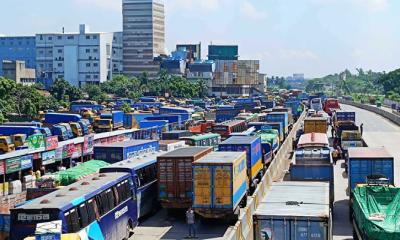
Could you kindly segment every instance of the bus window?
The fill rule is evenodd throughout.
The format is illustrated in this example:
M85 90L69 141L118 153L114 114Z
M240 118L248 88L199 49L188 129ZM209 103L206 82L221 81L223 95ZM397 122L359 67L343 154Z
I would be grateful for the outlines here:
M79 218L78 213L76 210L76 208L72 209L64 215L68 225L68 232L70 233L74 233L80 230Z
M98 216L98 214L96 214L96 210L95 201L92 199L91 199L87 201L86 206L88 218L88 222L90 223L94 221L95 221Z
M84 203L80 205L78 209L79 214L80 222L81 227L83 228L90 224L90 221L89 221L87 209L85 203Z
M107 189L109 190L106 190L106 193L108 202L109 210L115 209L113 208L116 206L114 197L113 192L111 189Z

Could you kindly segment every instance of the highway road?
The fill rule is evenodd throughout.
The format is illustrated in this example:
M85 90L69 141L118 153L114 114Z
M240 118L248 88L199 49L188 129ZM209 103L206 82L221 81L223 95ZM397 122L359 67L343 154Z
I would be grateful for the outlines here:
M400 172L400 152L399 148L400 144L400 127L388 120L374 113L363 110L352 106L342 105L343 110L356 111L356 119L357 125L364 124L364 129L363 138L370 147L379 147L384 146L388 151L391 154L395 157L395 184L400 185L400 177L398 177ZM339 161L335 167L335 196L334 219L334 227L333 232L334 236L334 240L345 240L352 239L352 228L349 219L348 196L346 195L347 183L347 177L341 165L344 161Z
M394 124L388 120L376 114L361 109L346 105L342 106L343 110L356 111L356 117L357 125L364 124L364 131L363 135L365 140L369 146L374 147L385 146L389 152L395 157L395 176L399 176L400 168L399 164L400 154L398 146L400 146L400 127ZM184 212L175 212L169 213L165 210L160 210L157 214L146 219L135 230L135 235L131 239L140 240L173 239L184 239L187 235L187 228L185 222ZM352 228L349 220L348 197L346 193L347 185L347 177L342 166L343 161L339 161L335 166L335 199L333 229L334 240L348 240L352 239ZM229 225L228 223L222 222L212 221L210 222L198 222L197 227L199 239L210 239L221 238ZM396 186L400 184L400 177L395 177Z

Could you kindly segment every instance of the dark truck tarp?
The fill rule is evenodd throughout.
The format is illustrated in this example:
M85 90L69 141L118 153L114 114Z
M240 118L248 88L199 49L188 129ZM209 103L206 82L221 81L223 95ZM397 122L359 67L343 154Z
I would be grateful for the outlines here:
M353 205L354 215L358 228L365 234L368 239L381 240L396 240L400 239L400 188L396 188L387 186L357 186L354 191L354 200Z

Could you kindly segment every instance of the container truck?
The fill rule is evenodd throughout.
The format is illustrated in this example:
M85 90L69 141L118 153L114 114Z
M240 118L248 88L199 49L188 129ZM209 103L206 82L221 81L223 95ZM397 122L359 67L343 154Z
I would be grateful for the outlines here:
M338 99L337 99L330 98L326 99L323 105L323 110L330 116L332 116L333 112L340 110L340 107Z
M300 100L295 100L293 101L287 101L285 102L285 106L286 108L290 108L294 117L295 120L297 120L300 116L303 110L302 107Z
M117 130L123 127L124 113L125 112L119 111L112 111L114 112L104 113L100 114L100 118L95 120L94 122L95 130L97 133L106 132L110 132L116 130Z
M367 147L367 145L363 139L361 135L360 131L342 131L341 135L340 144L342 150L346 152L351 147Z
M73 139L74 138L74 134L70 124L68 123L58 123L60 124L56 124L63 127L66 129L68 136L69 139Z
M78 114L60 113L47 113L44 115L44 119L45 118L43 122L46 126L50 126L61 123L77 122L83 118Z
M328 130L328 123L326 118L320 117L311 117L304 119L304 133L306 134L314 132L315 133L322 133L326 134Z
M156 120L167 120L169 125L171 129L175 129L181 126L182 126L182 122L181 117L180 115L173 115L164 114L160 115L155 115L146 117L145 120L153 121Z
M159 182L158 191L159 200L163 208L172 209L186 209L192 206L193 198L193 178L192 163L213 151L211 147L188 147L186 148L180 148L161 156L157 157L157 173Z
M9 136L17 134L24 134L28 136L41 133L40 130L40 128L32 126L8 126L0 125L0 135L7 136Z
M218 151L236 151L241 152L245 151L247 160L246 165L247 169L247 173L249 180L250 190L253 191L257 185L254 183L256 179L260 180L262 173L263 168L262 159L262 150L261 141L260 137L256 136L232 136L218 145Z
M181 123L183 123L189 120L191 120L191 116L194 112L194 110L193 109L177 107L161 107L159 110L159 114L179 115L181 116Z
M322 102L321 98L314 98L310 100L310 109L312 109L316 111L317 112L322 111L323 109Z
M400 239L400 227L399 229L400 216L398 210L400 203L400 188L392 186L379 179L379 184L375 181L369 182L368 180L367 184L360 184L353 190L353 201L352 205L353 213L352 217L353 233L353 239L356 240L370 239L379 240L393 240Z
M256 136L259 136L261 140L262 150L263 161L263 165L266 166L271 162L274 156L279 149L280 143L279 138L279 134L278 130L274 129L272 129L264 128L256 132Z
M233 218L238 216L240 207L246 205L248 186L248 180L246 170L246 154L243 152L212 152L201 158L193 163L193 208L196 213L205 218Z
M70 136L66 127L61 125L53 125L53 127L51 129L52 135L57 136L59 141L65 141L70 139Z
M172 130L174 131L163 132L162 135L162 139L165 140L178 140L183 137L188 137L193 135L190 131L186 130Z
M351 111L334 111L332 117L334 124L335 122L348 121L355 122L356 120L356 116L355 112Z
M217 108L216 113L216 118L215 118L217 123L224 122L229 120L233 120L235 116L237 116L240 112L240 110L233 107L229 106L230 107L229 109L221 108Z
M266 117L266 121L269 122L281 122L283 126L283 132L285 136L288 132L288 128L289 124L288 119L288 113L272 112L273 113L268 113Z
M109 163L115 163L124 160L128 159L132 159L138 156L146 155L146 153L150 153L155 152L159 150L159 142L155 140L131 140L129 141L119 142L108 144L100 144L94 146L94 159L101 160L105 161Z
M42 123L33 121L31 122L7 122L2 124L2 125L7 126L29 126L41 128L42 127Z
M271 127L271 129L273 129L278 130L279 134L279 138L281 145L284 142L285 138L284 130L282 122L267 122L268 125L262 127L265 129L268 129L266 128Z
M73 133L73 135L74 137L78 137L83 136L83 132L81 126L78 122L72 122L69 124Z
M299 182L289 181L287 182L279 182L272 183L272 186L268 193L263 197L253 215L254 229L254 239L259 240L312 240L332 240L332 218L329 197L329 184L320 182Z
M288 128L290 128L292 124L293 126L294 121L293 112L292 114L292 109L289 107L276 107L272 109L270 113L287 113L288 115ZM269 114L268 112L267 116Z

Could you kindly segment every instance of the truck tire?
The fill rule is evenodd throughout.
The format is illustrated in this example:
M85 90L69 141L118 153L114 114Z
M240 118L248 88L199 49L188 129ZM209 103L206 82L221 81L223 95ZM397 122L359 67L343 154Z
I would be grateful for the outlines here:
M129 240L129 239L133 234L133 225L131 219L130 219L127 224L126 227L126 231L124 240Z

